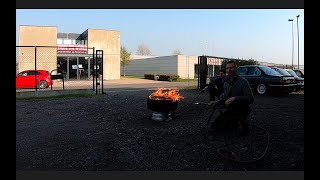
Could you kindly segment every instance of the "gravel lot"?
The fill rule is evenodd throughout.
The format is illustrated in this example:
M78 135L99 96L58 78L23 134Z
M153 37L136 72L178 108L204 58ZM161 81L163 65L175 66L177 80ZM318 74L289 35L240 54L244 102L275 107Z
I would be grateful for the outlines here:
M238 139L233 133L206 133L206 122L211 112L210 108L198 105L190 104L200 92L195 90L181 90L181 94L186 98L179 103L176 117L170 122L155 122L150 119L151 111L146 108L147 97L154 91L148 90L133 91L111 92L106 95L66 99L34 100L16 100L16 170L127 170L188 171L247 170L251 171L258 170L304 170L304 92L278 96L255 96L251 122L267 129L271 136L269 150L264 159L253 164L241 165L234 163L222 158L217 154L216 150L223 147L235 152L241 160L249 160L259 157L263 152L266 146L267 139L263 131L253 128L250 135ZM199 101L208 102L209 96L206 92Z

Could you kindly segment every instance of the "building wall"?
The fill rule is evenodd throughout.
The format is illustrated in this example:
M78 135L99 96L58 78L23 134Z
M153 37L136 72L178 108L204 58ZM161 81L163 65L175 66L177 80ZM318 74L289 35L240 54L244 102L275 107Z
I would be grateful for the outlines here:
M133 59L129 65L124 68L126 68L125 73L126 71L126 75L138 76L142 76L145 74L177 74L178 69L177 64L177 56L163 56L161 57L148 58L138 59ZM121 76L123 73L123 68L121 68Z
M130 64L124 68L126 68L126 75L138 76L142 76L145 74L178 74L181 78L185 79L189 78L190 79L194 79L195 64L199 63L198 62L198 56L197 56L172 55L174 56L165 56L150 58L136 59L132 59ZM121 76L123 73L123 68L121 68Z
M57 27L43 26L20 26L19 33L19 46L57 46ZM36 68L38 69L50 71L57 68L57 49L50 47L39 47L36 49L37 53L36 61L37 60ZM30 70L35 68L35 47L19 47L17 55L18 57L18 63L19 63L18 67L20 72L26 70Z
M103 68L104 70L103 75L105 80L109 80L120 79L120 31L104 30L88 29L88 47L94 47L96 51L97 50L103 50L104 55L103 56Z
M183 79L194 79L195 64L199 63L198 62L198 56L190 56L178 55L178 75Z

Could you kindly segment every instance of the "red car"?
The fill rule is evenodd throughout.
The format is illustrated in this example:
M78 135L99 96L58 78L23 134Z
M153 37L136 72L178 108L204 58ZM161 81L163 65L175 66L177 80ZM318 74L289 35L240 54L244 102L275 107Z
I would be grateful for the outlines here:
M51 76L49 72L45 70L36 70L38 71L32 70L27 70L21 72L16 75L16 88L34 88L39 87L37 88L43 89L47 88L53 84L52 79L51 81Z

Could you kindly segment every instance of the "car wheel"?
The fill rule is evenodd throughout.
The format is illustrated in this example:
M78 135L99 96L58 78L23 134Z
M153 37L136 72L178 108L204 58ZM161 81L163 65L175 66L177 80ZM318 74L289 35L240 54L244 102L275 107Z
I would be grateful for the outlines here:
M39 86L40 89L43 89L48 88L48 83L45 81L40 81L38 86Z
M262 83L260 83L256 85L256 92L261 95L263 95L267 93L267 88L266 84Z

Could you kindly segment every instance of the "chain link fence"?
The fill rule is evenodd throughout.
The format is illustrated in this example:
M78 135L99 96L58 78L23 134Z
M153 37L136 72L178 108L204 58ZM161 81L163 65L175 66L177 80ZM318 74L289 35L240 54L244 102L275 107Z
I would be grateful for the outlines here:
M95 89L95 81L100 80L101 73L102 61L98 58L97 62L95 57L94 48L83 47L79 46L78 47L66 46L62 47L52 46L16 46L16 91L36 91L72 89ZM61 76L54 76L59 75Z

